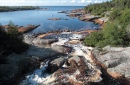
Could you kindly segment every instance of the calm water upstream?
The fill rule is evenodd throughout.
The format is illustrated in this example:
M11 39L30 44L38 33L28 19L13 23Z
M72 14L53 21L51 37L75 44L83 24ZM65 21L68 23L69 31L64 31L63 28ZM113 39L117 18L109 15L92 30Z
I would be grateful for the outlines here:
M31 10L21 11L5 12L1 12L0 15L0 23L3 25L8 24L10 20L11 21L17 25L20 25L25 26L29 24L38 25L40 24L41 26L34 30L33 29L33 33L40 33L50 31L57 29L64 29L77 30L92 29L98 26L99 25L96 25L92 22L86 22L78 20L78 18L74 18L74 19L69 17L62 13L58 13L58 12L63 11L70 10L74 9L83 8L83 6L43 6L43 8L48 8L45 10ZM57 21L51 20L47 20L50 18L58 18L69 19L67 20L55 20Z

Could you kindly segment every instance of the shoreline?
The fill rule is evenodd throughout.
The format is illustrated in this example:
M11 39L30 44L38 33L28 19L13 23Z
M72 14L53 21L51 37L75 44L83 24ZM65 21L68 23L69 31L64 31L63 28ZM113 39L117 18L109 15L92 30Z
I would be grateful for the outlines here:
M68 15L65 15L73 18L75 17L82 21L86 21L84 22L88 21L93 22L100 25L100 26L98 27L102 29L104 26L104 22L105 24L108 20L108 17L103 17L90 14L86 14L84 10L82 9L73 9L75 10L70 10L70 13L67 12L69 11L62 11L57 13L63 13Z
M0 12L9 12L18 11L31 10L37 10L42 9L37 6L0 6Z

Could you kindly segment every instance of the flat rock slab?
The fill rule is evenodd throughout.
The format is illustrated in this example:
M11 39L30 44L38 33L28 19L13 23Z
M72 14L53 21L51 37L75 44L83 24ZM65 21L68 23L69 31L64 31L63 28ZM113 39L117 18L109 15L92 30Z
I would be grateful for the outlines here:
M99 61L103 64L104 64L107 69L107 72L112 76L116 78L120 77L124 77L128 79L130 79L130 47L123 47L125 48L121 47L113 47L107 46L103 48L103 51L99 51L98 49L94 49L93 52L94 55L98 60ZM118 74L119 75L114 75L114 74Z
M42 59L55 55L60 53L53 50L50 48L46 48L34 46L30 46L27 52L27 55L32 56L37 56L41 59Z

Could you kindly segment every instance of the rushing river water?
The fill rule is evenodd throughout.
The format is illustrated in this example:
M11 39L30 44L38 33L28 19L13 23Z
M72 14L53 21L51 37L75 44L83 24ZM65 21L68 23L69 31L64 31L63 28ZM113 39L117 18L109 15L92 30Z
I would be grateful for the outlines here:
M50 31L57 29L63 29L76 30L93 29L98 26L99 25L97 25L92 22L87 22L81 21L77 18L71 18L67 16L65 15L67 14L61 13L57 13L63 11L76 9L81 8L83 8L83 6L43 6L43 8L47 8L48 9L32 10L19 11L7 12L1 12L0 15L0 23L3 25L8 24L10 20L11 21L17 25L20 25L25 26L29 24L37 25L41 25L41 26L34 30L33 29L33 33L40 33ZM69 19L67 20L47 20L50 18L58 18Z

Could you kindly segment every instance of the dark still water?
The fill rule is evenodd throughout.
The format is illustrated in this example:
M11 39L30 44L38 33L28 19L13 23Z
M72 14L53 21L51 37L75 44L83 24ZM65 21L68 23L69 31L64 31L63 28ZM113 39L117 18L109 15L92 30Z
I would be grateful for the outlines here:
M40 33L50 31L57 29L64 29L77 30L92 29L98 26L91 22L86 22L78 20L78 18L71 18L62 13L58 13L58 12L63 11L76 9L81 8L83 8L83 6L43 6L43 8L48 8L45 10L30 10L22 11L6 12L1 12L0 15L0 23L3 25L5 25L9 23L9 21L11 21L17 25L20 25L25 26L29 24L37 25L41 25L41 26L34 30L33 29L33 33ZM69 19L67 20L47 20L50 18L58 18Z

